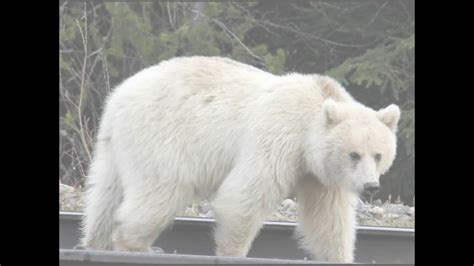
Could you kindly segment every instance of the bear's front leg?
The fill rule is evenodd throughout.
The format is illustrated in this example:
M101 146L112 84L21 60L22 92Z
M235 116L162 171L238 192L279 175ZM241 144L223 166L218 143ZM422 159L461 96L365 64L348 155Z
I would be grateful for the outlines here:
M256 176L251 173L253 167L241 167L233 170L220 187L213 202L213 207L217 225L214 232L216 245L216 254L220 256L247 256L253 241L261 228L266 217L268 217L281 201L280 189L273 186L274 182L270 182L265 175Z
M355 203L357 199L356 195L338 188L330 188L323 186L314 176L307 176L298 182L296 187L299 217L299 221L296 232L302 246L305 249L312 255L313 259L322 261L335 262L352 263L354 259L353 255L355 240Z
M225 211L219 208L216 214L217 225L214 232L216 245L216 255L221 256L239 256L246 257L254 239L258 233L262 225L263 220L259 214L255 212L255 216L250 216L243 211L236 211L235 209L230 211Z

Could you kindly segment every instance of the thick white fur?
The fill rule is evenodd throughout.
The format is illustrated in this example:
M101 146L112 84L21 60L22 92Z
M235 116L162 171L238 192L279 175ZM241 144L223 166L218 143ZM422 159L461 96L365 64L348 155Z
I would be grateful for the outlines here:
M172 221L176 213L194 200L212 199L217 226L215 230L216 253L220 255L245 256L265 219L285 197L296 190L301 215L298 230L302 245L317 259L352 263L355 234L354 201L366 182L378 182L379 175L389 168L395 156L395 132L400 112L394 105L377 112L358 103L334 80L326 76L293 74L276 76L247 65L219 57L183 57L166 61L141 71L118 86L108 100L101 122L93 163L89 173L82 244L88 248L139 251L148 251L154 241ZM358 151L363 158L356 166L349 156L349 152ZM373 153L382 153L382 160L376 163L372 157Z

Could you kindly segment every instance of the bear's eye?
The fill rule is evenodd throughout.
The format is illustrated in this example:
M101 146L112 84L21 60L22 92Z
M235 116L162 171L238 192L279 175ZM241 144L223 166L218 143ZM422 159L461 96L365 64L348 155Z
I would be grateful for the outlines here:
M379 153L377 153L377 155L376 153L374 157L376 161L380 161L382 157L383 156Z
M355 152L351 152L353 153L350 153L350 158L355 161L360 160L361 157L359 153Z

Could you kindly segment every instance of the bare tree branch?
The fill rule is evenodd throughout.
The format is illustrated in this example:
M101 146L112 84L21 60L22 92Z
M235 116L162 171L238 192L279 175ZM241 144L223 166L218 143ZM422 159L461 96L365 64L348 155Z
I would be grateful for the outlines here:
M380 12L389 2L388 0L387 2L386 2L379 8L374 16L368 24L370 26L375 20L378 16Z
M267 21L262 21L264 24L277 28L283 29L289 31L298 35L302 37L306 37L312 39L321 41L330 44L337 46L348 47L353 47L358 48L365 47L373 43L373 42L368 43L364 44L346 44L333 41L316 36L312 34L307 33L297 30L292 29L292 28L280 25Z
M87 15L86 4L88 3L84 3L84 19L85 21L84 26L85 24L84 29L85 33L84 33L80 24L78 20L76 18L76 22L79 28L81 36L83 41L84 51L84 55L82 71L80 93L78 107L78 115L80 130L80 135L86 152L89 159L90 161L92 157L88 147L88 144L85 138L84 128L82 120L82 106L85 88L84 85L85 79L85 75L87 63L87 57L88 59L87 52Z
M253 57L260 61L264 62L264 59L261 57L253 53L250 48L247 47L238 37L238 36L229 29L223 23L216 19L212 19L211 21L213 22L224 30L232 36L247 52Z

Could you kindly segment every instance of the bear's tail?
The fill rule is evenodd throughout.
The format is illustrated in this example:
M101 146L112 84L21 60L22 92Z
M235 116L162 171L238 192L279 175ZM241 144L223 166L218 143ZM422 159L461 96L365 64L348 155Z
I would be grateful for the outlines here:
M114 224L115 213L122 200L123 191L118 178L118 174L114 163L113 156L106 144L98 143L96 153L92 163L87 181L87 190L85 194L85 209L81 227L82 231L82 236L81 241L82 248L102 250L113 250L112 235Z

